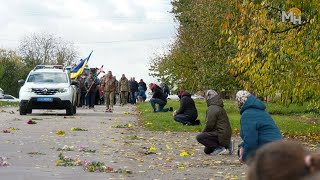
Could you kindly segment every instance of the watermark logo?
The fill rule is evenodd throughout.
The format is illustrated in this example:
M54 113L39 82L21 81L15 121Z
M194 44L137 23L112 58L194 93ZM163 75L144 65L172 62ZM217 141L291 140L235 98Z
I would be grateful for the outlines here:
M301 17L301 13L300 9L296 8L290 8L288 12L282 11L282 22L286 22L284 21L289 20L295 25L298 24L302 24Z

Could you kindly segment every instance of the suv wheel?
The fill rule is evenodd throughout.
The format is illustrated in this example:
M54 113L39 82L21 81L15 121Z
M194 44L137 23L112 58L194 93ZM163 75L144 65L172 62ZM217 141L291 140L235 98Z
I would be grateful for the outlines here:
M73 106L71 103L70 106L69 104L66 110L66 115L70 116L74 114L74 113L73 109L74 111Z
M73 113L76 114L77 108L77 106L75 104L73 107Z
M27 112L28 114L32 114L32 108L27 108Z
M26 115L27 113L27 108L24 104L23 106L20 102L19 109L20 115Z

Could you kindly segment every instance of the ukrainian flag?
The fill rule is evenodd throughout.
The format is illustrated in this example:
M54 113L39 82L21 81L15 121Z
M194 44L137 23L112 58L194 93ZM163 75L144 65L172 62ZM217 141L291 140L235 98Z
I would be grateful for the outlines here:
M83 71L87 64L93 51L92 50L88 57L82 60L78 65L71 69L70 74L71 72L71 79L75 79L80 76L83 72Z

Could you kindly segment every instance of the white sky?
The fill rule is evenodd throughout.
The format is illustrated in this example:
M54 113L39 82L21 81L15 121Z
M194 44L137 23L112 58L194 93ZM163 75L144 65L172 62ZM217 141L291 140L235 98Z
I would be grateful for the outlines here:
M150 59L156 53L162 53L166 51L168 45L172 42L176 32L173 17L169 12L171 8L170 0L0 0L0 48L12 49L16 49L19 45L20 40L26 35L33 33L51 33L68 41L74 42L79 54L79 58L85 58L92 50L94 51L89 62L89 66L96 67L103 65L105 71L112 70L114 74L119 78L123 72L128 77L134 76L138 80L142 78L149 82L154 80L148 74L148 70Z

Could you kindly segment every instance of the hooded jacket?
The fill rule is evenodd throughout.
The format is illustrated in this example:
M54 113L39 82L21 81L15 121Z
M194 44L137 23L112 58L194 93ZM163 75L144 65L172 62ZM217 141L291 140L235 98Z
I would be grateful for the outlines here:
M203 133L207 133L209 135L214 136L218 136L219 144L224 147L228 147L229 146L232 132L229 120L226 111L225 111L222 99L221 99L218 94L217 96L207 100L207 104L208 108L206 112L206 122L205 126L203 130Z
M247 157L253 154L256 149L265 144L271 142L282 139L282 136L278 128L268 112L267 113L265 104L255 97L250 95L247 100L244 104L240 110L241 117L240 124L241 128L240 133L241 139L242 137L243 143L239 145L245 149L242 156L242 161L246 161Z
M189 116L194 120L196 120L198 116L198 113L195 104L194 100L191 98L191 94L187 92L183 92L181 95L180 104L180 108L175 112L178 114L184 114Z

